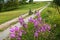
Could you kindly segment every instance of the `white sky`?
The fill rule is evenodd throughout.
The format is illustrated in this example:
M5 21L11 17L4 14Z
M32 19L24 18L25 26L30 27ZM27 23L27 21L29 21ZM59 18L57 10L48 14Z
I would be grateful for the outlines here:
M33 0L36 1L52 1L50 0ZM6 2L8 0L3 0Z
M53 1L51 0L33 0L36 1Z
M52 1L50 0L33 0L36 1Z

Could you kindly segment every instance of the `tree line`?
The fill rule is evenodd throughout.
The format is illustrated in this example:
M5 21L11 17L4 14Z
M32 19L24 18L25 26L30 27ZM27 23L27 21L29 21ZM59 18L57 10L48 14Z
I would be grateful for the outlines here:
M55 5L55 9L56 7L60 15L60 7L59 9L60 5L60 0L53 0L53 4Z
M19 8L20 5L27 4L27 3L26 1L29 1L27 0L19 0L21 1L17 0L7 0L7 2L3 1L5 0L0 0L0 12L3 11L13 10L14 9ZM28 0L30 1L28 3L34 3L33 2L33 0Z

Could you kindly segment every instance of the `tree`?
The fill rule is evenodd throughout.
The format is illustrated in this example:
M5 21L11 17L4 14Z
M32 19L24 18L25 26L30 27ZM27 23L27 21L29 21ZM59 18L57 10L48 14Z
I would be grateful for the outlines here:
M60 0L53 0L53 3L57 6L55 7L59 10L58 11L60 15L59 5L60 7Z
M23 4L25 4L27 0L21 0L19 1Z
M4 0L0 0L0 10L1 12L4 8Z
M18 0L15 0L14 3L14 4L16 8L20 5L19 4Z
M59 6L60 6L60 0L54 0L53 3L54 3Z
M33 3L33 0L29 0L29 3Z

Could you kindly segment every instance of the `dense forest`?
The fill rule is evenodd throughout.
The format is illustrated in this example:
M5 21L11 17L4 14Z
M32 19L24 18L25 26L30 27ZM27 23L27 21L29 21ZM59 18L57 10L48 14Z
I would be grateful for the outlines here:
M5 0L0 0L0 12L5 11L13 10L20 7L19 6L23 5L22 4L24 5L28 3L33 3L33 0L29 0L29 2L25 2L28 0L19 0L21 1L17 0L7 0L5 3Z

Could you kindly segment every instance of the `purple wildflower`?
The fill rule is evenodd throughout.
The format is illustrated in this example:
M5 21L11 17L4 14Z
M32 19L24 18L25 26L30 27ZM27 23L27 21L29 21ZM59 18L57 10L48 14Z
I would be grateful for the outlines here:
M48 24L45 24L43 25L44 29L49 31L51 28Z
M36 37L38 37L38 32L35 32L34 35Z
M41 28L41 32L45 32L46 31L45 27L42 26Z
M22 31L20 31L19 34L19 36L22 36Z
M25 34L27 33L23 30L20 31L23 32Z
M10 37L13 38L15 37L15 27L12 27L10 30Z
M17 40L21 40L20 36L19 38L18 36Z
M42 21L42 18L40 17L37 18L38 21Z
M15 32L15 28L13 26L10 30L10 32Z
M34 19L31 17L30 16L29 22L33 22Z
M23 26L25 28L29 27L28 26L28 25L24 23Z
M40 16L40 12L39 11L35 14L38 16Z
M19 31L19 27L15 26L15 31Z
M36 32L38 32L38 33L42 31L39 29L37 29Z
M38 21L36 20L34 20L34 26L36 29L38 25Z
M10 33L10 37L12 38L15 38L15 33Z
M19 19L20 24L23 24L24 22L23 18L22 17L20 18Z
M46 29L47 30L49 31L51 29L50 25L46 24L45 23Z
M50 31L51 27L49 26L47 26L48 31Z
M28 27L26 23L24 22L23 18L19 18L19 21L21 25L25 28L27 28Z

